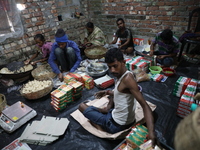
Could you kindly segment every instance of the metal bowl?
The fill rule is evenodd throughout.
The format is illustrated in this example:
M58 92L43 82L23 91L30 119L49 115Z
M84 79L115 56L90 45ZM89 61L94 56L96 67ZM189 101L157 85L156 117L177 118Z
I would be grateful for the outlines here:
M34 64L33 69L30 70L25 72L17 73L9 74L5 73L7 74L1 73L0 74L2 77L3 78L12 79L14 80L23 78L27 77L27 78L31 76L31 71L35 69L36 67ZM0 70L4 67L8 68L8 69L13 71L15 67L16 68L20 68L18 66L22 64L24 62L11 62L13 63L8 63L10 64L0 66Z
M108 67L106 63L93 63L89 64L86 68L86 72L91 76L94 77L98 77L102 76L106 74L109 68Z

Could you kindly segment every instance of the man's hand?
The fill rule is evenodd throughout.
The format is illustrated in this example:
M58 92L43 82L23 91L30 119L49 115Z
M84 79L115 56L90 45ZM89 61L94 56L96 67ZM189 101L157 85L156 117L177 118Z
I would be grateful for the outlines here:
M85 45L88 41L88 39L86 38L84 38L84 43Z
M63 75L64 74L60 73L58 75L59 80L62 82L63 80Z
M154 50L150 50L150 51L149 55L152 56L154 55Z
M96 95L94 95L96 99L99 99L107 95L107 91L100 91L96 93L94 94Z
M159 59L164 59L165 57L165 55L160 55L156 57Z
M154 148L157 142L156 141L156 136L154 132L150 133L150 131L148 135L148 140L152 140L152 147Z
M26 59L28 60L24 61L24 65L25 63L26 65L30 63L30 59Z
M37 62L31 62L31 65L36 65Z

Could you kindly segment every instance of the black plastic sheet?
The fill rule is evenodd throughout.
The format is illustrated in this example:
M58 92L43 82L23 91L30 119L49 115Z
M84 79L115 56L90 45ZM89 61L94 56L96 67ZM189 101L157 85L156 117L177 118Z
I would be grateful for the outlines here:
M91 90L84 89L82 95L83 95L81 99L75 101L68 105L66 109L60 112L56 112L50 104L50 94L38 100L28 100L22 97L17 89L12 87L10 88L6 88L0 85L0 93L4 94L6 97L8 105L11 105L18 101L21 101L32 108L37 111L37 116L32 119L28 122L12 133L8 133L4 131L0 134L0 149L7 145L17 138L19 138L25 129L27 124L32 122L34 120L41 120L42 116L64 117L69 119L70 123L64 135L60 136L59 139L50 144L43 146L28 144L34 150L49 150L47 149L56 150L92 150L96 149L101 150L111 150L117 146L123 140L111 140L99 138L93 135L87 131L77 122L69 115L77 109L79 104L84 101L89 99L93 101L94 97L93 94L101 89L95 88ZM198 65L192 64L185 62L181 62L176 69L176 75L168 78L164 83L160 83L153 81L148 81L139 83L142 87L142 92L145 100L149 101L157 105L155 112L155 128L158 140L173 148L174 133L177 125L182 118L178 117L176 113L178 104L180 98L173 96L172 93L174 85L179 76L183 76L198 79ZM107 89L113 89L113 86Z

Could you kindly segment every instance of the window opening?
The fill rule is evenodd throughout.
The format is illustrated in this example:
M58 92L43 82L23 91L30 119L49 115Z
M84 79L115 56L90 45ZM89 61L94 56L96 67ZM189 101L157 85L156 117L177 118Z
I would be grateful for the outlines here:
M1 19L0 28L0 42L2 42L6 40L6 39L11 37L13 38L17 38L22 36L23 34L23 27L22 25L19 11L15 2L15 0L0 0L0 21Z

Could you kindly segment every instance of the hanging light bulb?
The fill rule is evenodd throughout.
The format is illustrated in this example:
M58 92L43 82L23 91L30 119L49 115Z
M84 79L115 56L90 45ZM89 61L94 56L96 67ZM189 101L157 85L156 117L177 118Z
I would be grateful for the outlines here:
M25 9L25 4L17 4L17 8L21 11Z

